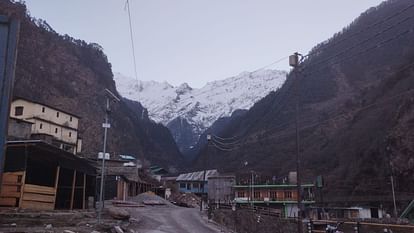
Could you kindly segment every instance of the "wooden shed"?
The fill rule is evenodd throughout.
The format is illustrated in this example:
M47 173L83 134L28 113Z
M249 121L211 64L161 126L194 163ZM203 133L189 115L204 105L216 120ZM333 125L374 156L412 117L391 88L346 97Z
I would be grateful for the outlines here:
M1 187L0 198L0 207L16 207L24 209L44 210L63 209L85 209L88 196L95 196L96 170L87 160L65 151L39 140L25 140L23 141L11 141L7 142L7 146L4 171Z

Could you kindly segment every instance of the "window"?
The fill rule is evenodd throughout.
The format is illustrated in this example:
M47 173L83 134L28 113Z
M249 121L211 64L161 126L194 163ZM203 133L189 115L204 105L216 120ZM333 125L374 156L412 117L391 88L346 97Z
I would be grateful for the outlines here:
M59 116L59 112L57 112L56 115L57 119Z
M180 183L180 187L181 189L185 189L186 188L186 184L184 183Z
M254 198L260 198L260 192L255 191L254 194Z
M237 197L243 198L244 196L245 198L245 192L241 191L239 191L237 195Z
M72 116L70 116L70 122L72 122Z
M191 183L187 183L187 190L191 190Z
M15 116L19 116L23 115L23 111L24 107L22 106L19 106L15 107Z
M70 131L69 133L69 137L73 136L72 135Z
M273 199L277 199L277 192L273 191L271 191L270 194L270 198Z
M291 199L292 197L292 192L290 191L285 191L284 194L285 199Z
M46 112L45 111L45 107L42 107L42 113Z
M40 122L39 129L42 129L43 128L43 124L41 123Z
M58 133L58 128L55 128L55 133Z

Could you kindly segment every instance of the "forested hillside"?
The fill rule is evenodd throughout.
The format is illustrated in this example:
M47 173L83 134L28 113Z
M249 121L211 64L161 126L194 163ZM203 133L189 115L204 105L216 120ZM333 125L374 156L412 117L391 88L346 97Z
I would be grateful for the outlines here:
M228 171L236 169L240 172L254 170L277 176L285 175L288 171L295 170L295 95L299 94L299 129L301 166L303 178L311 181L318 175L323 175L329 200L334 201L349 202L373 195L369 201L391 201L389 180L392 173L397 177L397 200L409 200L414 190L412 185L414 174L414 135L413 131L414 119L414 5L412 1L394 0L386 2L375 8L369 9L348 26L328 40L317 45L305 58L299 68L289 74L288 79L281 89L270 94L253 106L244 116L231 122L219 137L234 138L233 144L227 144L226 151L219 149L213 145L203 150L196 163L201 168L206 155L210 167L218 167ZM243 166L244 161L248 161L248 166Z
M38 101L81 116L80 131L83 141L83 156L95 158L102 147L104 112L106 100L104 89L117 93L110 64L102 49L98 44L90 43L73 38L67 35L60 35L51 28L45 21L32 18L27 13L26 6L22 3L14 3L7 0L0 2L0 14L12 15L20 20L21 26L16 69L14 95ZM181 156L169 131L164 127L149 120L145 110L140 104L124 100L118 103L111 103L111 126L108 137L108 151L115 154L130 154L166 167L177 167L181 160Z

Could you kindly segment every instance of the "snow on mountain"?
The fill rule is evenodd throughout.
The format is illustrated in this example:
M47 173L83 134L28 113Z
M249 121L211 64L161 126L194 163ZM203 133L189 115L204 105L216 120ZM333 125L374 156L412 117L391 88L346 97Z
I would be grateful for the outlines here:
M262 70L254 73L244 72L237 76L217 81L210 82L201 88L191 88L186 82L177 87L175 87L166 82L146 81L140 81L124 76L120 73L116 73L114 78L116 83L117 89L123 97L140 102L149 112L149 116L155 121L166 125L175 118L180 117L186 119L191 123L203 129L210 126L220 117L230 116L233 111L237 109L249 109L252 105L271 91L278 89L284 83L286 76L286 72L274 70Z
M277 90L284 82L287 74L285 71L271 70L262 70L254 72L244 72L236 76L217 81L209 82L202 88L191 88L186 82L176 87L166 82L146 81L142 81L127 77L119 73L115 73L114 79L119 93L126 98L140 102L148 110L150 118L169 127L177 143L182 151L186 148L190 148L197 143L199 136L220 117L229 117L236 109L249 109L256 102L268 94L269 92ZM192 136L188 134L189 127L191 132Z

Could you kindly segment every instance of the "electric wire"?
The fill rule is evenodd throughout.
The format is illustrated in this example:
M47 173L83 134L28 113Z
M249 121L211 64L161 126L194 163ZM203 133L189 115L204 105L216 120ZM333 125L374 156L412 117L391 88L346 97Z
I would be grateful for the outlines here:
M138 82L137 65L135 51L134 39L132 23L131 17L130 6L129 0L126 0L126 4L125 5L127 9L129 22L129 26L130 36L132 51L133 58L134 70L135 77Z
M323 47L319 48L323 50L331 47L336 46L341 43L354 37L376 26L386 22L397 16L401 15L402 14L408 10L414 7L414 4L410 4L409 6L405 7L399 11L380 20L376 22L371 24L360 30L349 35L345 38L343 38L337 41L333 41L333 42L328 44ZM316 51L308 54L305 56L312 56L321 51Z
M255 73L261 70L264 70L266 68L279 63L287 59L288 57L289 59L289 56L285 56L269 64L259 68L251 72L251 73Z
M385 103L391 101L408 94L414 92L414 89L410 89L405 91L387 98L381 101L372 103L356 109L330 117L322 121L314 122L315 123L305 125L299 128L300 132L301 131L323 124L352 114L356 115L358 113L377 105ZM239 148L248 144L255 144L261 141L266 141L271 139L287 137L291 137L295 131L293 130L286 130L288 131L283 133L279 132L276 134L271 134L263 138L258 138L252 141L245 141L237 145L231 149ZM401 72L407 69L414 67L414 62L402 68L393 73ZM280 126L288 126L294 124L294 122L290 122L283 124L278 125ZM256 134L249 137L251 138L260 136ZM345 121L353 120L352 119L345 119ZM260 133L263 134L263 132Z
M340 52L332 56L312 64L314 66L318 66L318 65L326 63L328 61L333 59L334 58L339 57L348 52L365 43L370 41L387 32L394 28L395 28L401 24L406 22L411 19L414 18L414 16L409 16L386 28L381 31L376 33L372 36L361 41L357 43L356 43L349 47L344 49Z

